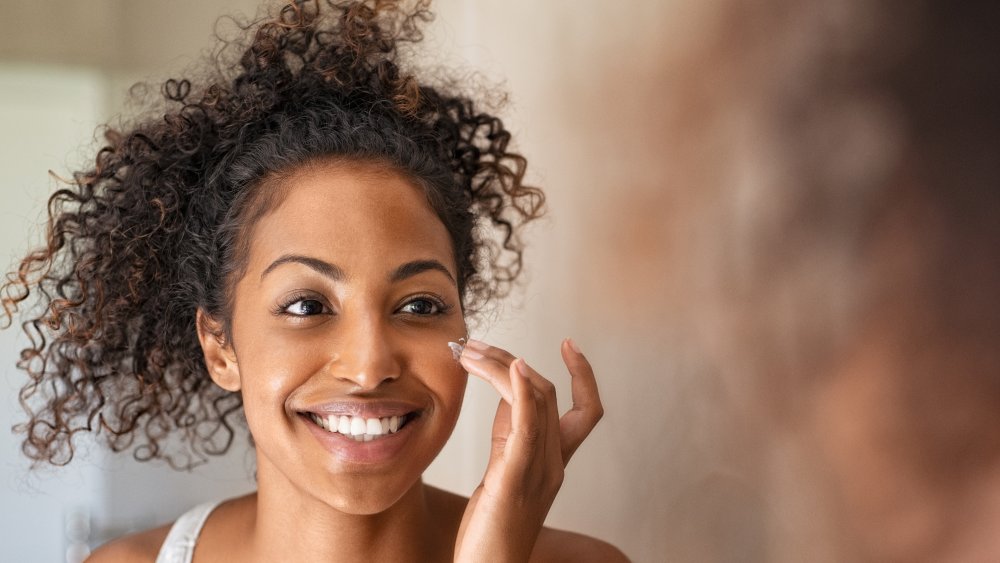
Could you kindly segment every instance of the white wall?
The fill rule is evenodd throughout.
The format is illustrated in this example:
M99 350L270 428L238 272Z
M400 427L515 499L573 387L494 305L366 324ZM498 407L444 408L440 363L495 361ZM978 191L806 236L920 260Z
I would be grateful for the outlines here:
M0 428L0 521L0 561L64 561L67 547L66 522L71 515L79 515L91 522L91 542L169 521L190 506L207 498L221 498L250 490L250 473L241 448L235 448L231 455L193 473L178 472L151 464L138 464L126 456L113 456L83 441L82 454L65 468L31 470L20 450L20 437L6 430L24 418L16 396L26 377L14 367L25 340L16 327L0 332ZM97 124L106 118L107 75L89 68L0 64L0 264L6 274L28 247L39 244L44 231L45 200L58 184L46 174L49 169L64 174L82 165Z
M103 100L102 82L95 73L67 68L49 69L3 65L0 69L0 186L3 196L0 212L0 262L5 270L30 242L36 242L45 200L53 184L45 171L65 169L81 142L91 137ZM70 510L98 505L104 491L101 476L88 466L28 474L26 461L19 451L19 439L6 430L22 419L16 393L22 385L22 373L14 368L23 339L19 333L12 329L0 332L0 398L0 450L3 462L0 466L0 528L4 531L4 540L0 545L0 559L7 561L64 561L64 520Z

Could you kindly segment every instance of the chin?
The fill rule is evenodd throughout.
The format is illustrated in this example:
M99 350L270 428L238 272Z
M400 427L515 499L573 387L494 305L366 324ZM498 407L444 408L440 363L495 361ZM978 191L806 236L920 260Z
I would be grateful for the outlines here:
M361 516L376 515L387 511L397 504L408 493L421 486L422 482L419 478L406 487L387 487L383 484L357 482L354 486L347 488L340 486L337 491L328 498L328 504L342 513Z

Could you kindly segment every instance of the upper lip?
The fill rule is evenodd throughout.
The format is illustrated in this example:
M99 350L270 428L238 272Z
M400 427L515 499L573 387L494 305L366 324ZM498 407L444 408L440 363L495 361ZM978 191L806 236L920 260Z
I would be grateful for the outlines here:
M335 415L342 416L355 416L367 418L381 418L404 415L421 410L420 406L414 403L403 400L335 400L309 406L298 411L305 413L312 413L323 416Z

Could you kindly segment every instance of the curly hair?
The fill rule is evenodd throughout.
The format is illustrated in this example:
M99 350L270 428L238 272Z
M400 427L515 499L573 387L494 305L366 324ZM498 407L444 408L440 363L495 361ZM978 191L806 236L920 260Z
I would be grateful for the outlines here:
M240 52L238 60L226 65L221 49L207 67L206 79L167 79L152 115L120 129L109 127L91 169L74 173L71 183L50 196L45 246L30 252L0 288L0 298L8 326L31 296L37 303L22 325L30 340L17 365L29 376L18 397L29 418L13 429L25 435L21 450L36 463L67 464L74 456L75 436L92 431L114 451L130 451L137 460L162 459L175 467L188 468L229 450L242 417L242 398L211 383L194 326L198 309L221 321L227 338L233 287L246 266L250 227L281 198L280 179L301 165L327 158L372 162L394 169L421 187L452 239L464 311L469 314L508 292L522 268L521 226L543 213L543 192L523 183L527 160L508 148L511 135L498 117L481 111L469 95L449 93L447 87L420 82L405 69L400 46L421 41L420 26L431 18L426 0L406 6L387 0L351 2L298 0L282 7L276 16L243 26L245 41L226 44Z

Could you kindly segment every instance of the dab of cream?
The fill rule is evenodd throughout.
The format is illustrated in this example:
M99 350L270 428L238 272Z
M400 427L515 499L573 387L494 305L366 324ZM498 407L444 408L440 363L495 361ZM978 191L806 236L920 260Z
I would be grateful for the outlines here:
M452 350L453 356L456 361L460 361L459 360L464 350L466 343L466 338L461 338L456 342L448 342L447 345Z

